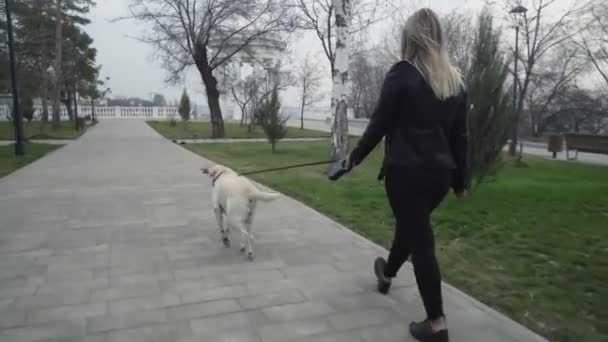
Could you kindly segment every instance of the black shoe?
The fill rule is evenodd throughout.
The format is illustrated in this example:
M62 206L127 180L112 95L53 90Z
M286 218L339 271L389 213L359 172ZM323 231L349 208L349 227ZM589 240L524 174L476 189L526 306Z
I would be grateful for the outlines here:
M426 320L422 322L412 322L409 327L410 334L419 341L424 342L449 342L449 338L447 329L434 332L432 328L430 320Z
M374 267L374 271L377 278L378 285L377 286L379 292L386 295L389 291L391 286L391 278L389 278L384 275L384 271L386 267L386 260L380 257L375 260Z

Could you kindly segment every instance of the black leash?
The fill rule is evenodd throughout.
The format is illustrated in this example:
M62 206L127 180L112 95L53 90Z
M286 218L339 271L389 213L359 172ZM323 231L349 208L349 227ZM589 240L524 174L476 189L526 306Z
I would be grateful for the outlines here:
M308 163L292 165L283 167L267 169L248 172L242 173L240 173L241 176L245 176L249 175L258 174L276 171L286 170L288 169L304 167L309 166L321 165L330 164L336 162L336 160L327 160L329 161L324 161L312 163Z

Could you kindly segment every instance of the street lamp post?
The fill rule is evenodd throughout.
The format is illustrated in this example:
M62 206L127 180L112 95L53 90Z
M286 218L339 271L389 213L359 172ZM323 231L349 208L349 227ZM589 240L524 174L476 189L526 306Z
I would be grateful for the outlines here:
M512 157L516 154L518 135L519 122L518 103L517 89L518 81L518 62L519 54L518 50L519 36L519 18L516 17L519 15L523 15L527 12L527 8L521 5L520 5L513 8L509 13L515 16L515 29L516 33L515 40L514 72L513 83L513 110L515 117L515 123L513 126L511 134L511 142L509 148L509 152Z
M12 8L10 0L5 0L5 6L7 22L7 26L8 42L10 65L11 83L13 99L13 118L15 129L15 155L20 156L25 155L25 148L23 126L22 114L19 107L19 99L15 63L14 45L11 12Z

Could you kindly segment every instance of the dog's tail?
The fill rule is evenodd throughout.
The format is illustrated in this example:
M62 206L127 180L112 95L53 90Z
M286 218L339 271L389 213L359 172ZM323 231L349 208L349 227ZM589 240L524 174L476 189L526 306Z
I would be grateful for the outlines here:
M257 190L253 192L252 192L249 197L254 200L258 200L266 202L269 202L277 199L280 197L280 193L269 192L265 192Z

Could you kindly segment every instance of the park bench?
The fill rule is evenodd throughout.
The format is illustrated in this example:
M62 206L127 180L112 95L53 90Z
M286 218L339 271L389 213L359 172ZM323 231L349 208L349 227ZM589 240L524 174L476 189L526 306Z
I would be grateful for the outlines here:
M608 154L608 135L600 135L567 133L564 135L566 144L566 153L567 159L572 160L576 160L578 156L578 151L583 152L603 154ZM575 153L574 158L570 159L569 152L574 149Z

